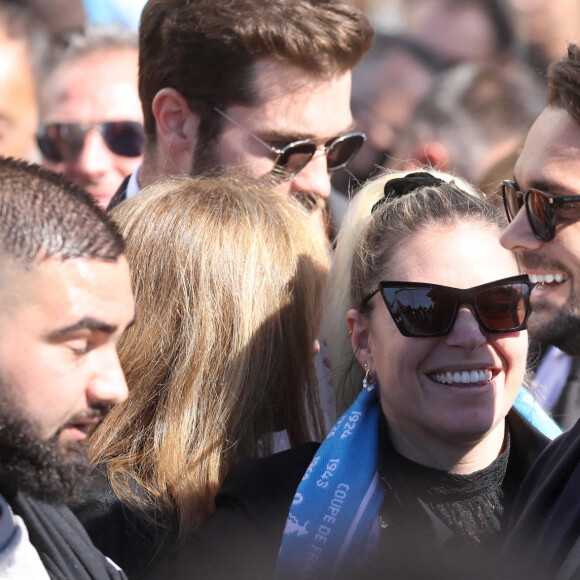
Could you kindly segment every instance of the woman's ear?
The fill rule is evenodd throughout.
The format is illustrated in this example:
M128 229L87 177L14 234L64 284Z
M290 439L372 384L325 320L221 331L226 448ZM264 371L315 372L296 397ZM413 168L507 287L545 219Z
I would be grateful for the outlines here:
M370 326L368 317L362 314L357 309L352 309L348 311L346 316L350 339L354 354L361 367L373 371L374 367L372 352L369 339L370 331Z

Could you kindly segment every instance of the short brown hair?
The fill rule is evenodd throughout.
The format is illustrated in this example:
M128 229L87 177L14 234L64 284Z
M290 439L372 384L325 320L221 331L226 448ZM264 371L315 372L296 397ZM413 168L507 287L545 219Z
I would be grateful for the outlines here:
M0 254L29 265L53 257L63 260L79 258L84 259L116 260L124 251L124 243L114 224L97 206L88 194L62 176L37 165L0 156Z
M569 44L566 57L558 61L554 62L549 66L548 73L549 86L548 103L550 106L562 108L580 125L580 47L575 44Z
M155 119L152 112L152 102L158 91L165 87L173 88L183 95L191 109L200 114L203 120L199 130L203 141L205 115L216 105L224 109L233 104L251 105L255 100L252 67L258 59L269 58L295 66L313 75L330 75L351 70L370 47L373 34L369 21L359 9L330 0L271 0L265 3L260 0L148 0L141 15L139 41L139 92L143 108L145 131L149 142L155 142ZM220 126L220 119L209 115Z

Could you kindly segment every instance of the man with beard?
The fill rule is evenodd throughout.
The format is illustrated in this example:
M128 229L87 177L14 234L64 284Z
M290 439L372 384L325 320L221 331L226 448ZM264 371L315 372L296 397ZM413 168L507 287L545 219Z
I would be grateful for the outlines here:
M351 71L370 47L374 31L364 13L345 2L302 0L233 0L225 3L212 0L149 0L144 7L139 26L139 91L144 117L145 141L142 166L124 181L109 207L133 195L160 176L171 174L196 174L238 166L247 167L271 184L281 194L297 197L317 218L321 218L331 191L330 173L346 166L363 144L365 136L355 130L350 107Z
M86 444L87 430L99 422L110 406L127 398L127 389L116 351L116 341L135 318L129 271L122 238L107 217L101 212L87 194L46 169L12 159L0 158L0 578L108 579L126 576L97 550L64 503L81 495L88 482L89 463Z
M501 239L503 245L517 253L522 268L537 285L532 294L533 311L528 323L529 334L539 342L551 344L570 354L580 355L580 46L570 44L566 57L550 66L548 105L532 126L514 170L514 181L504 183L502 187L506 211L511 222ZM500 567L505 578L578 578L580 574L580 421L573 428L555 441L542 455L524 483L513 513L512 530L502 553Z

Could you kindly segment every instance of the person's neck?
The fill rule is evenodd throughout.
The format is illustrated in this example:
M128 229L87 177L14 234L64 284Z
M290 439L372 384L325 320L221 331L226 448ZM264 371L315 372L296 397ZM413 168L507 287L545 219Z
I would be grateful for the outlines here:
M388 421L389 436L396 451L408 459L422 465L449 472L460 474L469 474L489 466L500 454L504 448L505 434L505 419L482 439L474 442L457 443L453 441L448 442L435 439L421 440L403 432Z
M157 163L155 162L155 158L153 154L144 153L143 160L137 177L138 181L139 189L143 189L145 187L150 184L162 175L157 170Z
M189 174L191 165L189 156L182 155L182 158L177 159L170 155L167 150L158 146L156 147L146 148L143 154L143 159L138 176L138 183L140 189L144 188L163 176L174 175Z

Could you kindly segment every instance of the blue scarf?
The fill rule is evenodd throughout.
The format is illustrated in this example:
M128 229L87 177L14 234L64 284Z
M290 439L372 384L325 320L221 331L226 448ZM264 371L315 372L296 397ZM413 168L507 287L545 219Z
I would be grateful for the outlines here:
M376 532L379 512L385 493L377 472L379 421L381 410L377 394L377 386L373 385L361 392L353 404L337 421L318 450L299 485L290 509L277 562L276 580L289 580L332 577L357 560L364 560ZM514 405L523 417L551 440L563 431L541 408L525 388L521 387Z

